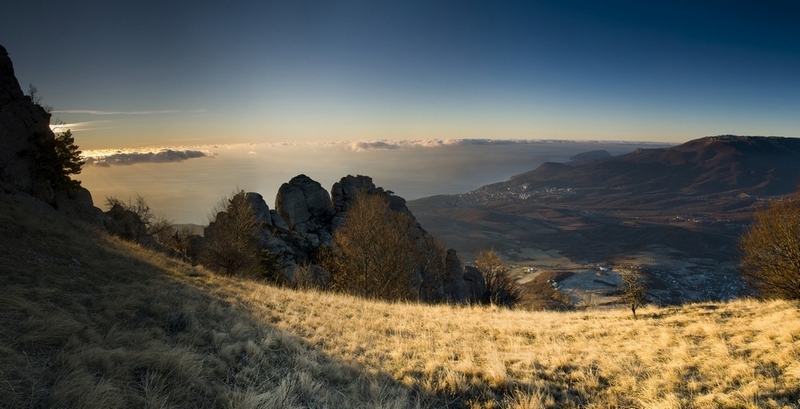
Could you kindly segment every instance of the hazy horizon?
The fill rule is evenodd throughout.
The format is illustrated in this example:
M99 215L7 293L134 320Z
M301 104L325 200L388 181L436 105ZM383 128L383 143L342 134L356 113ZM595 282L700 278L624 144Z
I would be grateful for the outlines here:
M168 148L86 151L87 163L77 178L92 193L96 206L104 208L105 198L112 195L124 201L141 194L146 199L156 213L180 223L205 224L212 208L224 197L239 189L261 193L272 209L279 186L299 174L304 174L319 182L329 193L333 184L348 174L360 174L372 177L375 183L409 200L440 194L466 193L486 184L503 181L515 174L531 170L546 161L567 161L571 156L586 151L604 149L615 155L629 152L641 147L648 148L666 146L647 142L619 141L491 140L459 140L377 141L348 141L313 143L277 143L188 146Z

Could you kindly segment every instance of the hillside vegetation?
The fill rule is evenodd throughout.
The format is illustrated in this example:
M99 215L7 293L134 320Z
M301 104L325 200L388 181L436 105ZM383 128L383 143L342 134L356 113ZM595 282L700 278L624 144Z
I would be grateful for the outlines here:
M665 308L643 307L636 321L626 309L566 312L525 312L486 307L457 307L375 302L330 293L300 292L217 276L65 220L43 208L40 212L0 195L0 407L181 407L262 408L550 407L745 408L768 407L792 408L800 403L800 304L787 301L707 303Z

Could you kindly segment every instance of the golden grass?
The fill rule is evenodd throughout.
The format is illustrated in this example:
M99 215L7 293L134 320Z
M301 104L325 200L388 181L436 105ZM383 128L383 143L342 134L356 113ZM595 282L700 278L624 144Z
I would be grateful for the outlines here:
M644 307L636 321L623 309L574 312L527 312L489 308L390 304L325 293L289 290L216 276L71 223L27 212L6 200L0 202L0 405L4 407L129 407L396 408L417 407L602 408L625 407L660 408L793 408L800 404L800 306L797 302L741 300L729 303L708 303L666 308Z

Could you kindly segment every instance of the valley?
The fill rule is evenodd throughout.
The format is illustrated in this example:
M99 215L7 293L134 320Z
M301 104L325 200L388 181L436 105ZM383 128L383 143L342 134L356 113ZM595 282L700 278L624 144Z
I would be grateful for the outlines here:
M520 283L524 283L530 307L546 307L561 303L566 307L582 307L602 305L615 300L616 269L638 269L648 281L648 301L658 304L677 304L691 301L726 300L747 294L735 268L738 256L736 241L746 229L755 209L777 196L791 193L797 181L800 146L795 139L721 136L698 139L673 148L636 150L630 154L589 159L579 155L568 163L546 163L534 170L465 194L437 196L411 201L407 204L424 227L447 245L459 249L465 260L473 260L479 251L494 246L515 269ZM533 280L531 274L549 278Z

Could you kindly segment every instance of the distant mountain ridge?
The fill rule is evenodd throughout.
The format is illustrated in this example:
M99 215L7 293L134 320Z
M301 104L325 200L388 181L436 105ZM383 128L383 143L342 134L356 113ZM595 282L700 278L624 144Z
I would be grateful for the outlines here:
M603 191L642 193L661 193L691 195L737 194L744 193L753 195L768 196L787 194L794 190L800 181L800 138L722 135L696 139L674 147L658 149L640 149L621 156L592 158L583 156L581 160L568 163L545 163L532 171L516 175L507 181L483 187L479 189L505 189L527 183L532 188L546 187L597 188Z

